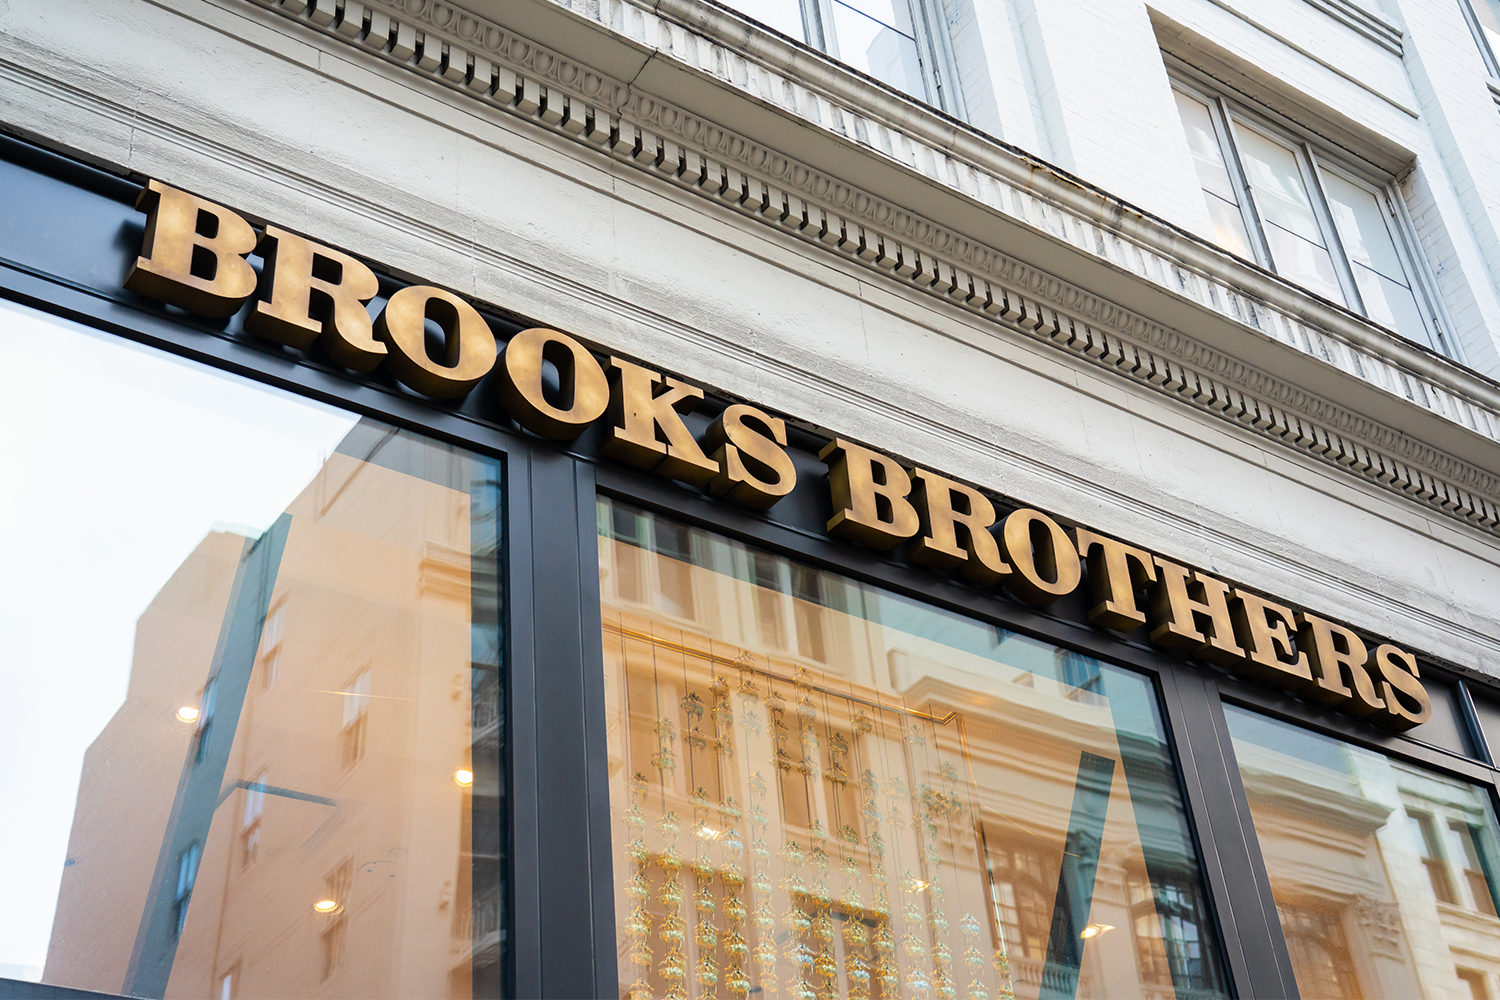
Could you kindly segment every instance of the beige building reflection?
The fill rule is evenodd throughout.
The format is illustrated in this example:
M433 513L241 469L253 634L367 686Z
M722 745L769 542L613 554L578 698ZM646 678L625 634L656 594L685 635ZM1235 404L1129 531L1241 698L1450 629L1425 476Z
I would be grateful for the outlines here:
M87 751L44 978L45 982L111 992L141 985L143 949L162 944L170 958L167 997L466 997L495 974L500 944L499 905L493 892L473 898L475 862L494 875L497 738L496 673L476 638L472 518L494 514L470 509L485 467L456 450L365 421L287 508L290 522L256 649L222 650L247 540L234 532L213 532L186 559L140 617L126 701ZM207 835L170 858L161 847L192 809L173 800L215 726L234 732ZM254 657L238 718L226 713L226 691L204 692L217 652ZM153 891L171 896L167 926L151 919ZM177 717L183 706L201 710L194 724ZM480 553L492 574L494 549Z
M1150 682L1141 681L1139 703L1112 706L1100 692L1098 664L1035 641L905 604L881 603L872 589L613 503L603 503L600 546L621 994L628 997L874 997L945 998L1222 996L1204 933L1196 867L1186 852L1174 782L1152 732ZM1075 896L1072 912L1057 902L1068 886ZM1140 732L1117 728L1136 716Z
M1304 996L1325 998L1416 997L1490 1000L1500 989L1500 924L1491 887L1494 841L1494 814L1480 789L1461 781L1231 709L1229 715L1235 749L1300 991Z

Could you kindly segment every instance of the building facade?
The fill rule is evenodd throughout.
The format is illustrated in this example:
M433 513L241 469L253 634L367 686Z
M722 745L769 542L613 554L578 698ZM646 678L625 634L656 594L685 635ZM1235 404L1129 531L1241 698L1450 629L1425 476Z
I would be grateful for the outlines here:
M1487 0L498 0L102 0L73 6L14 0L0 7L0 345L7 362L0 676L0 997L446 997L1151 998L1500 997L1500 4Z

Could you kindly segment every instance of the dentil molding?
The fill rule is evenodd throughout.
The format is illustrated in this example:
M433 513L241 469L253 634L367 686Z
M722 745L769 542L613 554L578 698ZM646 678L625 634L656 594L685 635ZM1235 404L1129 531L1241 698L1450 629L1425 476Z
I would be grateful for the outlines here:
M1165 393L1469 524L1500 534L1500 480L1495 475L1042 271L530 40L491 20L436 0L242 0L368 51L385 60L612 157L913 288ZM622 0L551 0L580 15L730 84L947 186L956 194L1042 231L1494 441L1500 440L1500 392L1437 359L1424 358L1383 331L1340 315L1316 325L1304 319L1322 308L1315 299L1173 232L1171 251L1148 243L1149 228L1120 215L1099 222L1098 202L1065 181L1040 183L1035 162L993 143L983 163L956 155L951 139L946 150L884 119L854 109L845 91L877 90L850 73L802 73L796 79L658 13L674 5L688 7L700 21L733 17L692 0L663 0L653 9ZM768 51L787 44L768 35L751 41Z

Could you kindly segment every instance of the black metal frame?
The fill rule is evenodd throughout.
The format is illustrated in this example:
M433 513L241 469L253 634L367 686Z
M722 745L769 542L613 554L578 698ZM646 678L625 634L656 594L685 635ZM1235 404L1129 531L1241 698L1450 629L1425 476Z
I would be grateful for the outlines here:
M502 419L473 409L432 405L378 379L354 376L304 356L249 348L234 335L134 299L130 294L58 277L0 256L0 296L217 368L439 438L505 461L505 506L509 753L505 764L510 838L509 993L518 997L610 996L618 990L595 515L598 494L617 497L764 548L1142 672L1156 685L1220 937L1225 967L1238 996L1297 998L1298 994L1225 721L1223 702L1240 705L1477 783L1500 809L1500 772L1493 766L1464 681L1457 686L1462 718L1478 759L1376 729L1294 698L1086 624L1079 598L1044 612L872 551L835 542L820 531L819 491L801 490L770 515L755 515L635 470L594 458L588 435L571 452L508 428ZM75 183L81 180L122 199L139 185L26 144L20 153ZM805 446L818 443L806 433L794 457L809 477L821 471ZM22 145L0 136L0 160ZM520 325L495 313L499 327Z

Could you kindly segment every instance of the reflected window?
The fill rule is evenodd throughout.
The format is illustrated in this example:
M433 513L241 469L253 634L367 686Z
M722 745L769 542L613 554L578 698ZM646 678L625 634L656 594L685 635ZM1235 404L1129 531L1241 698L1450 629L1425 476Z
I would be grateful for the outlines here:
M1484 973L1478 970L1459 967L1456 971L1465 991L1461 996L1468 1000L1491 1000L1492 995L1489 989L1488 978Z
M1430 886L1436 899L1444 903L1456 903L1457 899L1446 863L1443 859L1432 817L1426 814L1408 810L1408 819L1421 854L1422 864L1426 869Z
M1434 293L1418 280L1417 246L1402 213L1400 197L1392 185L1375 185L1328 162L1308 144L1268 127L1224 99L1178 83L1173 91L1217 244L1232 253L1262 265L1322 297L1361 314L1411 340L1446 354L1453 351L1437 319Z
M261 686L268 689L274 685L279 676L285 627L285 606L283 602L272 610L268 617L262 633Z
M924 0L727 0L726 5L797 41L812 46L891 87L955 115L962 115L962 101L956 91L956 73L952 67L951 45L941 11Z
M240 837L241 843L241 867L250 867L258 858L261 835L261 822L264 810L265 791L267 774L263 770L246 789L244 795L244 807Z
M0 440L0 458L13 482L35 487L7 494L7 514L30 529L8 535L0 627L15 654L0 664L0 752L24 780L11 786L5 807L27 817L26 829L0 823L0 884L6 885L0 965L34 969L33 979L65 988L149 997L499 997L503 980L505 856L501 710L506 682L500 639L501 469L494 459L9 305L0 304L0 355L6 365L38 373L0 398L8 426L29 428ZM37 713L36 704L68 704L67 713Z
M1498 914L1487 871L1494 859L1482 855L1483 829L1465 820L1451 819L1447 831L1452 856L1460 868L1464 896L1463 905L1492 917Z
M1322 998L1361 998L1366 995L1361 988L1344 928L1343 911L1314 906L1282 905L1278 903L1278 914L1291 958L1299 990L1304 996Z
M1226 997L1215 934L1202 903L1198 866L1153 684L1137 674L610 500L600 500L598 526L621 997L819 996L824 997L967 996ZM636 582L667 580L692 597L667 600Z
M174 903L175 923L175 935L180 937L186 922L189 904L197 877L201 855L201 845L195 842L182 851L178 857Z
M1233 746L1300 993L1321 998L1384 997L1440 998L1454 995L1460 988L1452 961L1459 955L1500 956L1500 920L1494 916L1493 876L1498 829L1488 791L1471 783L1236 707L1225 706Z
M1130 884L1131 914L1136 956L1146 982L1156 986L1170 986L1175 983L1190 983L1197 990L1213 990L1218 972L1211 952L1212 941L1203 928L1209 910L1196 883L1163 881L1154 886L1146 879L1136 878Z
M343 690L342 715L342 725L340 736L343 769L347 770L364 758L370 698L370 670L362 670Z

